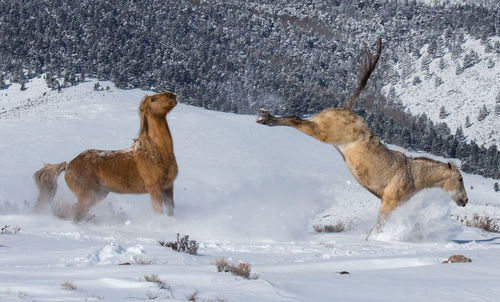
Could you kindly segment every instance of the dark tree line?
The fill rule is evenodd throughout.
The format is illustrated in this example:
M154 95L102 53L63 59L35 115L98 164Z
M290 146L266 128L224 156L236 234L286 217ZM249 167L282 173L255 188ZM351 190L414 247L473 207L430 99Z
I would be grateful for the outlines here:
M440 58L447 50L457 58L461 53L465 34L480 39L488 51L500 53L500 43L494 44L487 38L500 35L500 23L495 5L460 5L442 4L430 7L416 1L262 0L252 2L240 0L219 0L211 1L189 0L167 1L161 0L84 0L78 1L32 0L16 1L0 0L0 88L4 77L21 83L27 79L45 73L48 86L57 89L76 84L88 77L111 80L120 88L136 87L161 91L174 90L187 103L212 109L242 113L253 113L261 106L282 114L310 114L332 106L338 106L353 90L356 83L356 72L363 41L372 44L379 34L384 38L384 49L380 63L370 81L367 97L358 107L385 141L416 150L423 150L446 156L454 154L464 160L464 170L488 176L499 176L498 152L465 143L444 126L432 124L427 118L409 116L392 100L387 102L380 94L381 86L409 78L412 74L397 74L392 67L395 63L420 56L419 49L429 43L429 52L421 68L428 68L429 60ZM470 51L461 63L459 72L476 64L479 54ZM454 151L455 140L466 155Z

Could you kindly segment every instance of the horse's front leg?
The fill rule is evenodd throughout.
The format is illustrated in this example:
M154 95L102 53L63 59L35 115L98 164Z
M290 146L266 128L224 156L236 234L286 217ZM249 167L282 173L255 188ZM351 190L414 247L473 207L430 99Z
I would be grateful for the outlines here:
M164 191L160 188L150 189L149 191L151 203L154 211L155 212L160 214L163 213L163 209Z
M173 185L169 188L164 190L164 197L163 201L167 210L168 217L169 216L173 216L175 207L173 195Z
M379 210L378 218L378 222L377 222L379 226L383 226L385 224L393 210L398 206L399 202L396 198L384 198L383 196L381 206Z
M385 224L389 218L393 210L397 207L399 203L397 199L391 198L383 197L381 206L379 210L377 222L375 226L371 228L368 234L365 239L368 240L373 232L377 233L381 232L382 229Z

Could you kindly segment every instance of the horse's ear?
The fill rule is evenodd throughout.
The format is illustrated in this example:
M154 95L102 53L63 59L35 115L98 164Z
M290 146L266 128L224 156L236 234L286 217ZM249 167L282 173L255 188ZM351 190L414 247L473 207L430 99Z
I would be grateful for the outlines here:
M448 163L448 167L451 171L453 169L452 165L449 161Z

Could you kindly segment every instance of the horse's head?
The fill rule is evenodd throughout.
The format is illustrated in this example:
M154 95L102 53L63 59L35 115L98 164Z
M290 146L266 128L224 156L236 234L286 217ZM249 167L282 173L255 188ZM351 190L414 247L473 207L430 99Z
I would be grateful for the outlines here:
M464 187L463 179L461 174L457 167L453 163L448 163L448 167L447 172L449 175L444 181L443 185L443 189L451 194L451 198L455 201L457 205L464 207L468 203L468 199L466 191Z
M146 96L141 103L139 107L140 113L146 114L150 114L160 116L164 116L174 108L177 104L177 97L175 93L171 92L165 92L150 96Z

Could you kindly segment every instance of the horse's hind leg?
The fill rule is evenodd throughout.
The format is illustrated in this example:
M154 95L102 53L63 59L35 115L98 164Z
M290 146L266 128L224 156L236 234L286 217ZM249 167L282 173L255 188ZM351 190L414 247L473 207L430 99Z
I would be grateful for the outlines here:
M39 213L47 209L51 202L53 201L55 194L48 192L45 190L40 190L40 191L35 204L33 208L34 213Z
M101 189L91 190L83 192L80 192L80 194L76 194L79 201L73 206L73 218L75 222L79 222L88 212L93 205L102 200L110 193L105 190Z
M271 126L287 126L292 127L302 132L319 140L323 140L320 133L317 128L317 124L310 120L304 120L297 116L288 116L276 117L272 115L266 110L261 109L259 113L262 116L258 118L256 122L264 125Z
M175 207L173 195L173 184L171 187L165 190L164 191L164 199L163 201L167 210L168 217L169 216L173 216L174 214L174 209Z

